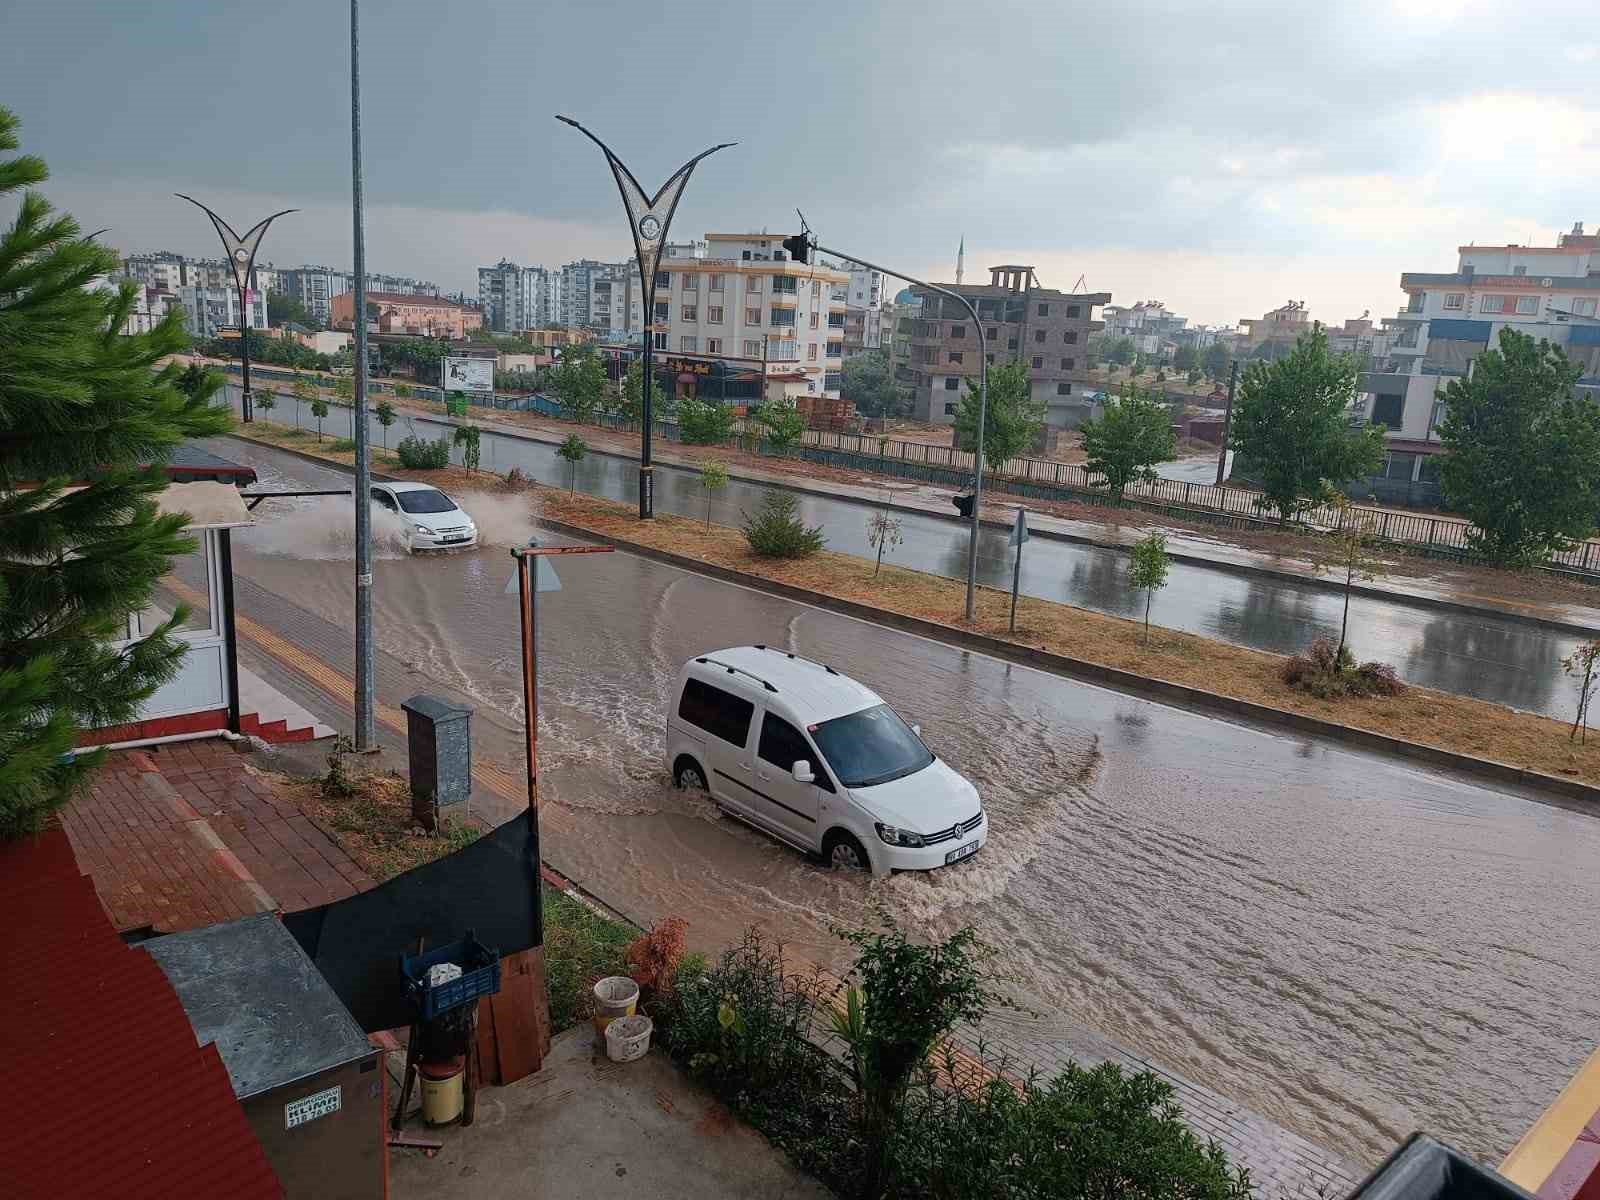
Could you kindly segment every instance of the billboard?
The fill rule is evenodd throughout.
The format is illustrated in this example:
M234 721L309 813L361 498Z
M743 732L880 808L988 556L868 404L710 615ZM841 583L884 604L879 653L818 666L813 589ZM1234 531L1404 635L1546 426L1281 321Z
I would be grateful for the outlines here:
M488 393L493 391L493 375L496 363L494 358L445 357L443 361L442 380L443 391L483 392Z

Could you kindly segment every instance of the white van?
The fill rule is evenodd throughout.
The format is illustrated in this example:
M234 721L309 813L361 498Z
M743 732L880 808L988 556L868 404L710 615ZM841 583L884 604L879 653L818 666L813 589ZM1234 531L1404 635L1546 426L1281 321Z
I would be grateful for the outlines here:
M681 671L667 720L667 761L677 786L708 791L719 807L837 867L878 871L931 869L969 857L983 847L987 837L986 817L974 786L927 749L916 726L908 726L878 695L832 668L771 647L759 645L720 650L688 661Z

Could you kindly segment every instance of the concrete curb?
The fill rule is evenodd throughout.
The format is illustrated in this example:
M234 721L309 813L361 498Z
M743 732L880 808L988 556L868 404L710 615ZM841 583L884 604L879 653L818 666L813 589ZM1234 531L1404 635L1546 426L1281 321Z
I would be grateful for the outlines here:
M1463 754L1134 673L847 600L550 519L539 522L551 530L589 541L596 541L679 568L960 647L978 650L991 656L1169 703L1303 732L1488 780L1600 805L1600 787L1496 761Z
M1351 595L1432 610L1475 616L1492 616L1516 623L1586 638L1595 637L1597 628L1529 614L1508 608L1463 602L1357 584L1351 587ZM1282 569L1209 558L1202 555L1169 551L1172 561L1246 578L1265 578L1339 596L1343 589L1321 578ZM776 487L799 494L889 510L962 526L967 523L959 517L889 500L872 503L800 482L782 482L730 467L729 477L754 486ZM1118 542L1034 526L1029 530L1034 537L1127 554L1131 547ZM480 423L480 427L498 436L546 445L559 445L559 439L489 421ZM695 473L697 467L658 453L655 461L659 467ZM448 425L457 423L447 416L402 408L408 415ZM606 448L591 447L589 454L632 462L631 457ZM980 519L982 527L1004 531L1010 530L1009 522Z

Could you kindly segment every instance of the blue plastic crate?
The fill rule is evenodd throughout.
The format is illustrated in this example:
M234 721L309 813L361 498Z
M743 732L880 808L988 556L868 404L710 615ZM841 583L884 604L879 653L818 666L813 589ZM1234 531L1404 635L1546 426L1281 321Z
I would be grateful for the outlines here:
M500 987L501 965L498 952L479 943L471 930L464 939L421 954L400 957L400 971L407 994L424 1020L431 1020L440 1014L486 995L497 993ZM426 980L429 967L446 962L455 963L463 968L461 977L436 987L428 987Z

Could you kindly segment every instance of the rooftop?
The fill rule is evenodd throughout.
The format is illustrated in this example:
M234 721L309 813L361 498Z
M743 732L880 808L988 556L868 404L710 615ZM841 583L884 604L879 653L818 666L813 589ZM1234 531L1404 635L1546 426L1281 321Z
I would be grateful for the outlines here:
M799 657L779 648L758 645L727 648L711 652L699 657L723 665L734 667L770 684L781 697L805 709L815 720L826 720L883 703L882 699L861 683L818 663Z
M396 293L377 291L367 291L366 300L370 303L387 303L452 308L467 308L465 304L436 295L419 293Z

